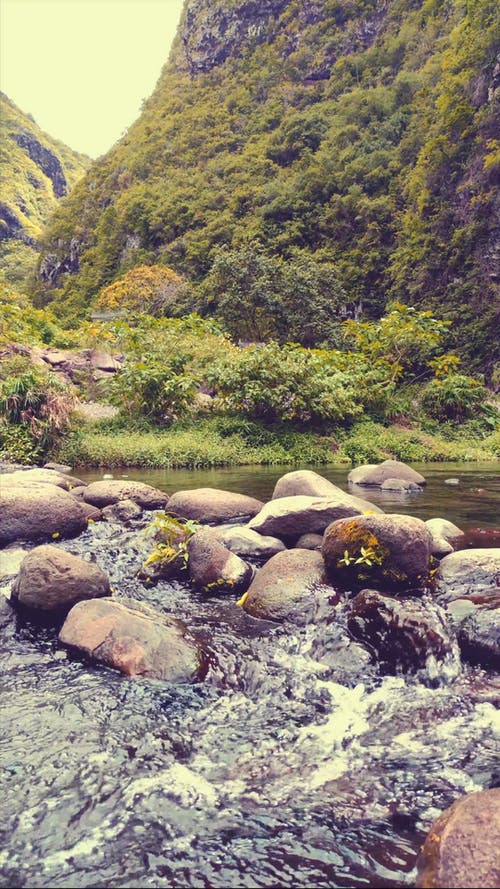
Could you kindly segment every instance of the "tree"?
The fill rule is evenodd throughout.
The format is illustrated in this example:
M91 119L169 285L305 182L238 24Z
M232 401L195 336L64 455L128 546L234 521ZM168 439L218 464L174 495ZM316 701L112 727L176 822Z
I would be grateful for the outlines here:
M157 316L168 314L180 292L183 284L183 279L170 268L154 266L139 266L126 273L123 277L99 291L95 306L98 311L124 313L131 311Z

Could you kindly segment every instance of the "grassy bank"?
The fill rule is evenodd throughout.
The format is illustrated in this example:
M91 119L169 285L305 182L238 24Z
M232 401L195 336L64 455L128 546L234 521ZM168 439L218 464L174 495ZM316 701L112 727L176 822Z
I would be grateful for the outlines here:
M237 418L212 419L174 426L167 431L148 429L126 429L119 425L108 422L88 424L73 432L63 440L55 456L66 463L96 467L203 468L242 465L358 464L365 462L376 462L392 457L408 462L471 461L495 461L500 453L500 433L483 434L475 431L444 429L439 433L401 427L394 425L388 427L369 421L356 423L351 429L334 436L267 428L260 424Z

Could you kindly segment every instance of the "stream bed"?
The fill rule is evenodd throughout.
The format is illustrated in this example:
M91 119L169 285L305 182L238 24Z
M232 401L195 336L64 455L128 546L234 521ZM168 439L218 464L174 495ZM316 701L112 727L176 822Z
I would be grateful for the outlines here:
M435 817L464 793L499 785L499 676L454 660L412 676L384 675L347 632L345 599L320 622L300 627L252 619L227 596L205 596L178 582L141 583L135 575L150 547L140 527L130 530L112 522L92 524L80 537L56 545L99 564L109 574L115 594L135 597L184 620L209 653L209 672L202 683L176 686L155 680L129 680L113 670L83 662L59 645L54 629L36 627L22 619L2 632L1 702L2 848L0 855L0 885L7 887L292 887L413 887L417 852ZM500 488L496 466L453 467L425 468L428 490L392 505L377 501L387 511L451 518L463 527L492 527L497 523ZM124 474L172 491L187 487L220 487L266 498L283 470L258 468L158 475L124 469ZM344 487L347 469L326 469L321 473ZM443 485L448 477L459 477L459 486ZM442 495L439 511L433 498L435 488ZM85 479L103 477L96 471Z

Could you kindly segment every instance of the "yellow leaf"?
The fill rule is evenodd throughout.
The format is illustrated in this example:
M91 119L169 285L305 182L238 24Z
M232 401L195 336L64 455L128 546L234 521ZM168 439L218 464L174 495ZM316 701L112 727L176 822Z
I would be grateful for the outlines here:
M60 532L55 532L51 535L52 537L52 539L58 539L60 536Z
M242 607L245 603L247 599L249 593L246 591L241 598L237 601L236 605Z

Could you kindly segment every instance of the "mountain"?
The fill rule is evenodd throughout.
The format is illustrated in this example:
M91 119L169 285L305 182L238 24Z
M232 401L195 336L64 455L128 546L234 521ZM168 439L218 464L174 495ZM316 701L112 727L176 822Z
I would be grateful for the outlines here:
M155 263L169 266L196 282L203 282L213 262L214 248L259 245L264 252L286 260L300 255L334 265L351 307L370 316L379 315L390 298L430 309L451 321L451 345L465 353L469 363L485 367L492 359L490 336L498 290L498 108L500 65L496 56L499 15L495 0L186 0L176 39L156 87L135 124L106 156L96 162L55 214L44 238L36 301L41 305L54 300L68 312L84 313L100 289L134 266Z
M61 142L53 139L41 130L31 116L23 113L4 93L0 93L0 268L11 283L21 284L35 264L38 255L37 246L45 223L60 201L83 174L90 163L90 159L73 151Z

